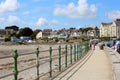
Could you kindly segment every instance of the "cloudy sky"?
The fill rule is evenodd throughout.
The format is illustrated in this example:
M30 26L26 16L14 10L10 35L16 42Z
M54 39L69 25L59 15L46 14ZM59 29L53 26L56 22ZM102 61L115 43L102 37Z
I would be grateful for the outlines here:
M44 29L48 28L57 29L74 27L78 28L90 25L95 25L99 26L101 22L109 22L113 21L117 18L120 18L120 0L109 0L111 1L105 0L0 0L0 28L4 28L5 26L16 25L20 27L21 28L25 27L29 27L33 29Z

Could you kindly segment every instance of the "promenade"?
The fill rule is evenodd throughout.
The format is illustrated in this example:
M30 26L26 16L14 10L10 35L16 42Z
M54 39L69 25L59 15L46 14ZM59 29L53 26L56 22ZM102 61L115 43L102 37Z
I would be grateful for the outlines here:
M107 54L104 50L100 50L98 46L97 47L96 45L95 50L91 50L89 55L84 61L80 62L80 61L75 64L79 63L78 64L73 70L68 73L66 72L68 71L66 71L58 76L58 77L53 80L115 80L114 72L113 69L110 58L109 57L108 52Z

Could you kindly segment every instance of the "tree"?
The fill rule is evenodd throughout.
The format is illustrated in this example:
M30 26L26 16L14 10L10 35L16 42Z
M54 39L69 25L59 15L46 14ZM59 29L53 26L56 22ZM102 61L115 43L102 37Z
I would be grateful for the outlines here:
M44 37L43 40L47 42L49 41L49 38L48 37Z
M79 28L79 31L83 33L84 31L84 29L83 28Z
M6 34L5 37L5 42L8 41L10 41L11 35L10 34Z
M96 31L99 30L97 26L95 28Z
M28 28L30 27L24 27L26 28L21 28L17 34L16 35L17 37L24 36L31 36L33 33L32 29Z

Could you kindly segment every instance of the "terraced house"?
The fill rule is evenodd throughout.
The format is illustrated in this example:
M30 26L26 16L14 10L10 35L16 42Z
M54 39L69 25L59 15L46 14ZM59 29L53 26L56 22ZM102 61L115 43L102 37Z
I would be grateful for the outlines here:
M116 38L120 37L120 19L116 19L116 21L107 23L101 23L100 28L100 37L118 37Z
M5 27L6 34L12 34L16 33L19 29L20 28L15 25L11 26L9 26Z
M0 42L3 41L4 41L5 37L4 38L5 32L5 30L4 29L0 29Z

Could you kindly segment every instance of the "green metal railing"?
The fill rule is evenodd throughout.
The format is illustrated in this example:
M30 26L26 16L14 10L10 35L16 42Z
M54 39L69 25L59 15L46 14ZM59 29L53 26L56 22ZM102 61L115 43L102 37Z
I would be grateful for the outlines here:
M17 80L18 78L18 70L17 63L18 53L16 49L14 52L14 80Z
M17 55L19 54L17 50L14 51L14 72L9 74L3 75L5 76L0 76L0 79L2 79L6 77L14 75L14 80L18 80L18 77L19 73L28 69L30 69L34 67L36 67L36 72L37 72L36 74L37 76L35 80L40 80L40 78L44 75L48 74L49 73L50 78L53 77L53 73L54 69L58 69L58 72L62 72L62 70L67 68L70 64L71 65L82 58L87 52L88 54L88 42L83 42L85 43L79 43L67 45L63 46L65 47L58 46L58 49L52 49L52 47L48 48L50 49L45 51L40 51L39 48L37 48L35 54L36 52L36 65L34 65L31 67L25 69L21 71L19 71L18 66L18 57L21 56L32 54L34 54L34 52L22 55ZM46 63L49 63L49 71L42 75L40 75L40 66ZM50 54L44 57L44 58L46 62L42 63L40 63L41 58L38 56L41 55L42 52L45 52ZM59 62L57 64L58 66L54 68L53 65L56 60ZM54 55L53 52L53 51L55 51L58 53ZM0 59L3 59L2 56ZM10 56L6 58L12 57Z
M36 60L37 64L36 62L37 66L36 64L37 72L37 79L35 80L39 80L39 48L37 48L36 51L36 57L37 55Z

